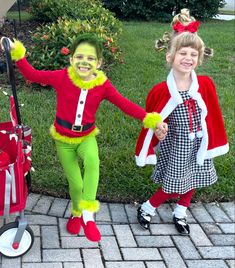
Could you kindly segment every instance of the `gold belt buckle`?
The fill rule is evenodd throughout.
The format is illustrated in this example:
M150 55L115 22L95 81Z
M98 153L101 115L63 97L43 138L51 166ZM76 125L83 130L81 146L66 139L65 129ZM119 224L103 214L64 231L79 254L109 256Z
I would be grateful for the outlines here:
M77 132L82 132L83 130L83 126L81 125L82 126L77 126L73 124L72 127L72 131Z

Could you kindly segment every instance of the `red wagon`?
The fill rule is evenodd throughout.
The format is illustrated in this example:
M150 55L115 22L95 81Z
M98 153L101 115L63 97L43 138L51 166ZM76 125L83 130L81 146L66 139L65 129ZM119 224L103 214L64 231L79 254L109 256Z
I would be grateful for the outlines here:
M34 240L34 236L32 231L27 222L24 212L31 180L29 171L31 166L31 129L21 123L18 101L16 94L14 70L13 69L9 51L10 48L8 39L4 37L3 42L4 51L6 56L8 74L13 94L9 97L10 103L10 109L11 121L0 123L0 215L7 219L10 214L16 214L17 216L14 222L3 225L0 229L0 253L7 257L18 257L24 254L32 247Z

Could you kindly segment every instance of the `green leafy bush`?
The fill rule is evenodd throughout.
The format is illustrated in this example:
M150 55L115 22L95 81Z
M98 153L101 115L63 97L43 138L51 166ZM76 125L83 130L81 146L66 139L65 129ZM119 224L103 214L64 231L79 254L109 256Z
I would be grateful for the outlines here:
M165 1L147 0L144 1L140 0L104 0L104 6L110 10L111 11L115 13L118 18L132 20L157 20L162 22L166 22L170 20L173 9L174 9L175 1L169 0Z
M179 12L183 8L189 8L192 15L199 19L206 19L211 18L217 14L218 14L218 9L225 5L225 0L181 0L177 1L169 0L132 0L103 0L104 6L116 14L117 17L123 19L152 20L156 20L162 22L167 22L171 21L173 12Z
M191 14L200 20L205 20L213 17L218 14L219 8L225 7L224 6L225 4L225 0L205 0L207 1L201 0L197 0L193 1L191 0L186 2L188 3L186 4L185 3L185 1L179 1L179 6L177 11L179 11L183 6L184 5L186 5L186 7L190 9Z
M122 61L120 49L118 45L118 39L122 31L122 23L117 19L113 15L110 11L104 8L102 3L98 0L59 0L44 0L40 1L36 0L31 0L30 8L29 11L34 19L43 23L33 34L34 45L32 45L30 55L33 62L38 69L55 69L60 68L68 64L69 60L69 50L73 42L80 33L95 33L104 40L104 68L108 68L114 63L118 61Z
M107 13L107 11L104 7L100 0L58 0L40 0L42 1L35 0L31 0L30 5L29 11L31 14L34 20L44 23L57 21L57 19L61 17L65 17L71 19L89 20L94 18L98 19L103 13ZM110 15L112 15L110 12L109 10Z
M79 20L71 20L63 18L59 18L56 22L38 27L32 36L33 44L29 50L30 61L31 61L33 65L39 69L52 69L50 70L61 68L69 64L69 51L72 44L79 34L84 33L94 33L102 39L104 43L104 68L107 68L114 63L121 60L121 52L117 41L118 37L121 32L121 27L115 32L112 31L112 27L115 20L110 19L108 15L103 14L99 20L93 19L91 21ZM104 26L103 22L104 20L107 26Z

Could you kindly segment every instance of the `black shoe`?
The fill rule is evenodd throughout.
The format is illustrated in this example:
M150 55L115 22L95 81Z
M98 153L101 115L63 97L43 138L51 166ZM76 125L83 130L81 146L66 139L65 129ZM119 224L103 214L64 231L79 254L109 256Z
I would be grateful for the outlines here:
M185 218L176 218L174 215L173 217L173 221L178 232L183 235L189 235L190 233L190 229Z
M149 229L151 219L151 215L147 213L139 207L137 210L137 219L141 227L146 230Z

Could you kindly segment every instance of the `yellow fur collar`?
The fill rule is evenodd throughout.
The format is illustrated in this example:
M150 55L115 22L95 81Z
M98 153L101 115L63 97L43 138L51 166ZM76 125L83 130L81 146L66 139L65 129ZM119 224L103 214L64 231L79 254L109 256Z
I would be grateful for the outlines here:
M86 81L82 80L79 76L78 77L73 67L71 66L69 66L68 69L68 75L73 84L82 89L86 89L88 90L94 88L95 86L99 86L103 84L107 79L107 78L103 72L101 71L97 71L96 74L96 78L90 81Z

